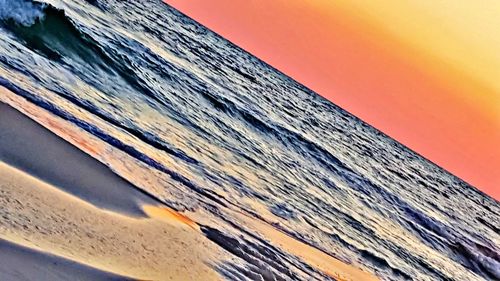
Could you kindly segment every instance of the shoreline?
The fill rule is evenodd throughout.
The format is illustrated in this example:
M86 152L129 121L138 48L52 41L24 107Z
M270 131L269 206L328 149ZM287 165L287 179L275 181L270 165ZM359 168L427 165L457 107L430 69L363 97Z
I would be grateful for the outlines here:
M0 100L0 130L8 133L0 137L0 175L11 175L14 179L0 183L0 202L12 199L19 204L7 206L3 211L11 212L12 217L3 220L0 212L0 238L26 247L35 248L97 269L145 280L200 280L221 280L217 267L229 261L238 263L242 261L216 244L201 231L197 222L204 222L207 218L197 212L186 215L172 210L124 179L93 157L94 151L105 151L105 145L89 145L83 138L75 139L74 133L69 135L72 142L65 140L66 131L58 125L57 118L27 103L1 86L0 93L6 96ZM341 280L353 280L358 277L364 280L378 280L375 276L336 259L279 231L266 223L233 210L223 208L223 213L233 217L250 226L272 244L289 252L326 275ZM50 123L48 129L37 120L44 115L43 121ZM106 193L96 188L95 184L109 188ZM57 173L62 169L68 176L63 178ZM81 170L92 177L76 175ZM29 210L31 204L38 206L36 210ZM165 245L166 241L173 241L171 245ZM165 241L155 241L161 236ZM27 192L35 187L36 192ZM31 115L39 116L32 120ZM12 107L10 101L18 106ZM22 111L16 107L21 105Z
M195 223L151 198L114 173L107 167L7 104L0 103L0 189L0 239L12 244L53 255L62 261L67 260L89 267L142 280L197 280L216 280L220 279L214 268L220 257L226 256L223 250L209 240L194 227ZM8 259L15 264L15 258ZM16 264L21 269L25 265ZM0 259L8 258L0 255Z

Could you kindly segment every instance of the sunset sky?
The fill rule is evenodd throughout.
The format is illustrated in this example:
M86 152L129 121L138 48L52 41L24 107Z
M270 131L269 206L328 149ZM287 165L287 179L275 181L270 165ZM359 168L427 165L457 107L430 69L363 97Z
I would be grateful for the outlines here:
M405 1L317 0L165 0L171 5L345 109L500 201L500 50L500 0L487 0L478 2L467 0L411 0Z

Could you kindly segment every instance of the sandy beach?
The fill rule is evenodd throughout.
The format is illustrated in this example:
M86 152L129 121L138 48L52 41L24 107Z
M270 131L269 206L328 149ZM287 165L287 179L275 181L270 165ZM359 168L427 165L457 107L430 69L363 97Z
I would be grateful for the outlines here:
M35 0L0 0L0 281L126 280L147 281L195 281L216 280L255 281L500 280L500 203L488 185L470 181L475 171L491 178L500 141L485 113L464 97L469 88L458 87L450 74L445 61L431 60L440 72L420 64L425 52L414 52L421 45L389 34L393 26L367 24L372 14L361 15L353 7L302 3L295 8L285 0L287 9L267 9L277 1L249 1L252 11L243 10L236 1L226 1L227 15L246 21L242 26L223 24L225 33L213 24L225 19L206 12L215 6L202 1L207 9L189 2L187 11L172 4L177 1ZM269 37L273 28L289 27L299 22L314 29L291 29ZM259 28L272 41L270 45L254 38ZM404 106L433 113L429 121ZM480 93L492 88L474 78ZM320 74L305 61L312 59L323 69ZM300 35L297 42L274 40L294 35ZM262 15L278 22L276 26L258 20ZM466 152L475 150L476 165L475 169ZM397 97L396 103L383 99L383 93ZM211 17L204 20L189 11L198 11ZM461 34L438 35L439 42ZM262 56L252 51L254 45L265 50ZM455 127L464 138L450 137ZM456 97L460 101L457 110L450 110ZM406 9L416 15L424 6ZM389 5L396 16L402 15L395 5ZM287 48L300 50L287 58ZM365 94L366 100L359 100L354 92ZM326 87L309 84L320 79ZM279 68L280 61L295 67ZM444 154L452 146L458 153ZM381 34L391 40L375 40ZM392 42L402 48L386 48ZM327 43L312 38L319 34ZM473 120L467 113L479 113ZM377 111L384 102L387 110ZM471 49L467 44L451 44ZM370 120L364 112L377 117ZM305 81L296 74L305 73Z
M29 280L50 280L55 281L78 280L86 281L103 280L132 280L132 279L102 271L85 265L40 251L21 246L4 240L0 240L0 258L2 261L0 264L0 279L4 281Z
M0 144L0 206L0 239L8 241L11 248L17 245L52 254L62 265L66 259L90 267L140 280L217 280L219 275L209 266L216 261L215 257L225 255L218 247L207 239L190 224L176 216L174 211L166 209L114 174L106 167L86 155L8 106L0 104ZM25 251L15 255L16 259L10 257L7 252L1 251L0 258L19 267L21 272L30 264L19 263L28 255L36 260L35 256ZM155 219L148 218L142 210L144 206L147 212L157 214ZM97 272L93 280L107 280L107 274L104 279ZM39 267L43 268L44 259L40 259ZM50 274L45 280L53 280ZM32 172L27 173L19 168ZM85 274L90 274L87 268Z
M79 280L218 280L224 279L216 269L222 260L240 260L208 238L197 222L209 223L203 213L198 212L183 214L171 209L113 172L105 165L12 107L0 102L0 206L0 246L3 250L0 254L0 260L4 261L0 267L0 278L8 280L18 280L20 275L26 280L68 280L68 276L78 276ZM376 280L373 276L344 263L275 229L271 226L245 214L224 208L226 215L236 217L273 244L285 249L328 276L341 280ZM8 91L1 89L8 96Z

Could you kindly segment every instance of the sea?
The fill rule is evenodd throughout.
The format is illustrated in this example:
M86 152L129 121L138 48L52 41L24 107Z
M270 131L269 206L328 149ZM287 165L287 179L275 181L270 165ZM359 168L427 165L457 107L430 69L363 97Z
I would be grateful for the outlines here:
M96 158L144 191L178 211L203 213L207 221L201 223L204 235L242 262L221 262L215 268L226 280L334 280L278 245L225 210L244 214L348 264L374 274L382 280L500 280L500 203L267 64L159 0L39 0L0 0L0 84L28 103L65 121L110 148Z

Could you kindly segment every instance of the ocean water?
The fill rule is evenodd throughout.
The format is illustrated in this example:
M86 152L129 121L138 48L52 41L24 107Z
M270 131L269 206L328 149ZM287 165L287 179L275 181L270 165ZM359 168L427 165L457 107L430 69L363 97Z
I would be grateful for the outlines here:
M65 120L96 138L110 148L99 160L140 188L177 210L203 213L207 219L202 228L206 236L240 259L239 263L228 262L217 265L217 270L229 280L332 280L327 276L281 248L225 210L246 214L330 255L376 275L383 280L500 280L500 206L498 202L432 163L160 1L0 0L0 84L28 102Z

